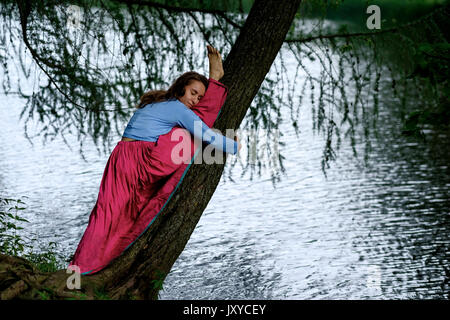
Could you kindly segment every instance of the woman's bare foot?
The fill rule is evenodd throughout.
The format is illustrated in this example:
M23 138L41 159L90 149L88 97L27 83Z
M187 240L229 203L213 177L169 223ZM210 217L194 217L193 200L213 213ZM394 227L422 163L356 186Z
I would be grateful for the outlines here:
M218 81L223 77L224 73L221 56L218 50L213 47L209 45L207 45L208 54L209 62L209 77L213 79Z

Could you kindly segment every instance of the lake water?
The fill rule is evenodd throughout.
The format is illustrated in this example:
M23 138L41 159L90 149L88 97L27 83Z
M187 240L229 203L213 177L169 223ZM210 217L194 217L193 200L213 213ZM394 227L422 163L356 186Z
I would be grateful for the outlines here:
M286 146L280 150L285 157L286 174L274 187L268 172L251 180L247 174L240 178L240 167L233 170L234 183L227 178L228 165L220 183L185 249L174 265L164 284L160 299L440 299L449 297L449 198L450 182L448 133L427 131L428 144L416 138L400 136L399 125L390 115L389 106L381 106L379 123L380 137L372 140L373 148L367 167L353 157L351 148L346 141L325 177L321 170L323 138L312 133L310 105L306 99L301 108L300 135L298 139L289 123L280 127ZM37 234L42 242L56 241L67 257L73 253L86 227L90 212L95 203L99 186L108 155L99 154L94 144L84 144L85 162L79 154L76 136L68 136L71 151L60 138L43 146L40 138L32 138L33 145L24 137L23 124L18 118L25 101L15 96L2 94L0 98L0 118L3 124L0 133L0 191L2 196L23 199L27 206L23 216L32 222L26 225L27 231ZM360 152L364 146L356 145Z

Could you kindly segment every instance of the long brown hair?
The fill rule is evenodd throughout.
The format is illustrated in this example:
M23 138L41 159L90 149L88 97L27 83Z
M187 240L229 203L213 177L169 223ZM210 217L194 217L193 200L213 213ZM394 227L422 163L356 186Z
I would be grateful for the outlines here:
M207 90L208 84L208 79L204 76L194 71L190 71L183 74L175 80L168 90L152 90L145 93L140 97L140 103L135 108L142 108L148 104L158 102L165 101L170 99L177 98L184 96L185 92L185 86L189 85L192 81L196 80L202 82Z

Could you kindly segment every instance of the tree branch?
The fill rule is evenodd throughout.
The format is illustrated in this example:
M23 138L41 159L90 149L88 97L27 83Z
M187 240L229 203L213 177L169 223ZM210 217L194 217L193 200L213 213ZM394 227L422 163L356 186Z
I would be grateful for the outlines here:
M193 8L179 7L174 6L160 3L152 1L138 0L117 0L117 2L124 3L128 5L136 5L162 9L171 12L190 13L197 12L209 14L216 14L220 16L231 25L236 28L241 29L242 26L235 22L233 20L226 16L227 11L224 10L212 9Z
M201 25L196 16L192 12L188 12L188 14L194 21L198 27L200 31L201 32L203 37L207 43L211 44L209 37L209 36L205 31L203 27Z
M32 56L36 63L39 67L47 76L49 80L62 95L76 107L82 109L88 109L78 104L74 101L61 89L53 78L48 72L42 65L43 64L47 65L48 67L57 69L62 70L63 68L59 65L53 64L46 60L42 60L39 55L34 49L29 42L27 34L27 29L28 17L31 11L31 2L27 0L28 1L18 1L18 4L20 17L22 32L23 39L26 46L29 49Z
M225 29L223 28L217 15L215 13L214 16L220 29L222 32L226 41L232 46L233 44L231 40L227 35L227 33Z
M288 43L301 43L310 42L315 40L324 39L345 38L355 37L366 36L376 35L385 33L389 33L398 32L399 28L395 28L391 28L376 32L370 32L348 33L343 33L327 35L321 35L313 36L305 38L297 39L287 39L283 42Z
M287 39L283 42L288 43L303 43L321 39L347 38L354 37L369 36L382 34L399 32L400 30L405 29L418 24L427 19L431 17L440 11L448 11L450 6L447 5L434 10L430 13L416 20L406 24L400 26L378 31L361 32L353 33L343 33L327 35L320 35L297 39Z
M193 8L179 7L165 4L153 1L143 0L116 0L117 2L126 4L144 6L163 9L168 11L177 12L196 12L212 14L223 14L227 12L226 10L214 9Z
M220 16L227 22L236 28L241 29L242 27L242 25L240 25L232 20L228 17L227 17L225 13L221 12L217 12L219 13L215 13Z

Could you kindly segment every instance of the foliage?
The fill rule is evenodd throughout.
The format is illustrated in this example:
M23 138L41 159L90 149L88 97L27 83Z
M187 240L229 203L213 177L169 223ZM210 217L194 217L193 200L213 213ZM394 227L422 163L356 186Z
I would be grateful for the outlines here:
M341 24L337 31L333 32L330 28L318 27L319 31L309 34L292 32L288 44L303 71L294 82L303 88L310 87L310 104L313 108L313 126L327 137L323 155L322 168L327 169L329 159L334 160L335 151L339 150L342 136L349 138L355 156L357 156L357 144L364 144L364 160L367 161L371 148L371 136L377 133L377 120L381 102L394 110L404 125L399 131L423 138L419 127L432 118L441 119L448 114L448 83L448 18L449 7L445 6L399 27L372 32L351 33L347 24ZM320 72L313 72L307 64L306 61L320 61ZM358 141L356 137L363 137L363 141Z
M111 299L106 292L105 288L103 287L99 288L95 288L94 290L94 293L95 299L100 300L111 300Z
M66 257L59 252L59 248L57 243L53 242L49 242L48 244L41 244L38 246L30 246L28 251L23 257L34 264L40 271L47 272L54 272L61 269L65 268L65 263Z
M19 212L25 209L24 202L19 199L18 200L5 198L0 198L0 209L1 207L0 216L0 252L4 254L16 256L24 252L26 246L24 240L16 232L23 229L23 227L19 226L18 223L23 222L29 222L25 219L20 217ZM9 208L4 207L8 206Z
M38 236L26 231L20 224L24 222L28 223L29 221L21 217L21 212L26 209L25 204L21 199L0 198L0 253L8 255L22 257L30 261L39 270L45 272L53 272L64 267L64 262L65 258L62 254L58 252L58 245L54 241L47 244L41 243Z
M167 275L166 273L160 270L156 270L155 272L154 279L150 281L154 289L156 289L158 292L158 297L162 290L164 290L163 285L165 279Z

